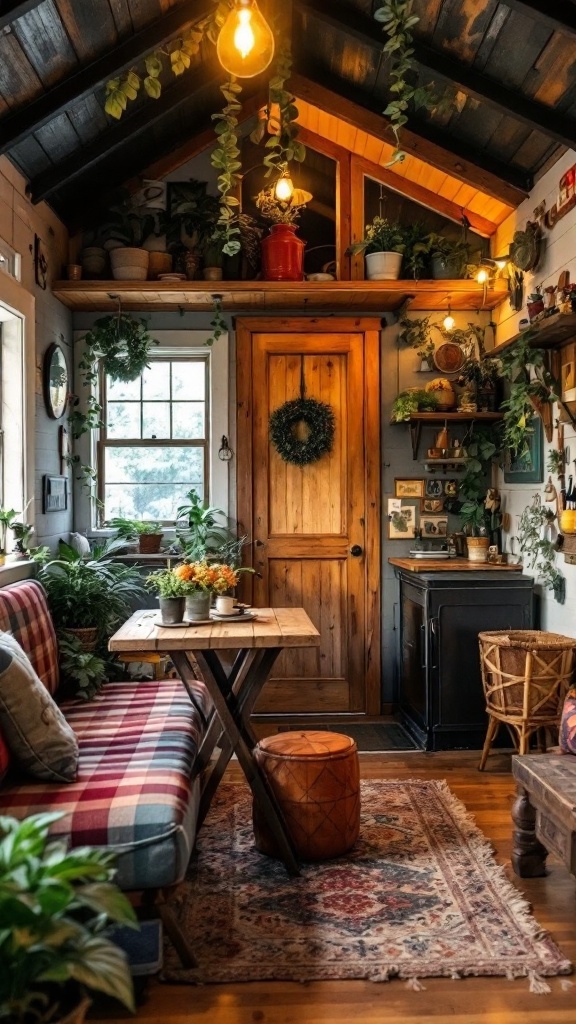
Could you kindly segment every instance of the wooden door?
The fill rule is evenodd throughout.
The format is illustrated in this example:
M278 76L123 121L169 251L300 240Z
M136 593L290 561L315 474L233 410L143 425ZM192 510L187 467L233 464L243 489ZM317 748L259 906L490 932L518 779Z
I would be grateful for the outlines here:
M371 319L305 319L237 320L238 412L238 519L252 539L252 564L262 576L253 580L253 600L256 606L303 606L322 635L320 648L295 650L282 654L255 711L291 715L350 713L375 715L380 712L380 549L379 538L380 448L379 322ZM269 440L269 415L286 401L299 397L303 385L306 395L331 405L337 424L332 451L304 468L283 461Z

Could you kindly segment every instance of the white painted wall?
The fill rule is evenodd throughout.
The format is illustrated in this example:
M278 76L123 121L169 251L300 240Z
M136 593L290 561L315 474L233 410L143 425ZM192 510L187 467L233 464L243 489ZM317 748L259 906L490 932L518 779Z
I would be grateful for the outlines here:
M529 294L537 284L556 285L560 274L564 269L570 271L571 281L576 281L576 207L556 224L552 230L545 229L545 252L536 271L524 275L525 295ZM515 231L524 228L527 220L532 219L535 208L544 200L548 210L555 202L560 178L576 161L576 152L569 151L539 180L529 198L503 224L498 231L493 252L497 255L506 252ZM564 573L567 582L565 605L559 605L550 592L537 588L541 595L541 628L572 636L576 636L576 566L566 565L561 554L557 556L557 567ZM503 474L499 471L497 483L503 497L503 507L512 517L511 535L516 535L519 516L536 492L543 493L544 485L512 485L504 483ZM494 319L498 324L497 341L501 342L517 333L519 319L527 316L526 307L519 313L513 313L506 301L496 313ZM576 431L566 422L565 427L565 444L570 446L572 459L576 459ZM545 443L544 465L550 446ZM551 445L556 448L556 429ZM556 406L554 416L559 414ZM545 482L548 475L545 470Z

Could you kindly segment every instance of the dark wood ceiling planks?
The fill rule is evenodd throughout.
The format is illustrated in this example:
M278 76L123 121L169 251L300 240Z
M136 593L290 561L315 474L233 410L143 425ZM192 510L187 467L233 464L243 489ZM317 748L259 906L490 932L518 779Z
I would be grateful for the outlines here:
M5 130L6 150L32 184L33 197L46 195L63 217L82 208L83 191L106 179L113 186L144 171L149 165L207 127L219 95L208 63L204 82L201 61L189 75L190 91L180 81L166 83L160 108L143 96L132 105L119 130L103 112L104 81L135 61L135 55L154 48L162 36L162 25L169 23L172 33L211 6L209 0L136 0L25 0L4 3L0 12L0 148ZM448 102L427 115L416 111L408 121L419 153L447 151L446 172L460 165L465 169L476 163L487 180L503 180L501 198L522 197L539 171L576 139L576 5L567 0L552 4L542 0L414 0L414 11L421 18L416 28L416 57L420 56L422 81L434 81L438 96ZM380 0L293 0L292 43L297 68L311 83L332 84L336 97L348 97L377 117L389 101L389 62L382 57L382 32L372 16ZM250 85L246 94L254 96L263 83ZM286 10L279 0L267 0L272 8ZM385 138L386 122L382 118L380 135ZM210 61L208 50L200 58Z

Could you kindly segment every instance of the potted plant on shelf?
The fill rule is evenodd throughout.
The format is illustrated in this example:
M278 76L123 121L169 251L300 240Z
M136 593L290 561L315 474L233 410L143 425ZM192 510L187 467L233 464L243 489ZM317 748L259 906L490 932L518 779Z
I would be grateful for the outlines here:
M142 245L155 231L155 218L150 212L139 210L133 206L132 198L126 189L121 189L116 195L115 200L109 206L108 219L100 228L100 235L106 240L105 245L109 252L112 274L115 280L145 280L148 274L149 252Z
M13 509L8 510L0 507L0 565L4 565L6 556L7 533L8 529L12 527L13 522L20 513Z
M195 490L191 489L187 494L188 503L179 507L177 511L176 532L183 553L188 561L223 561L237 568L241 563L241 550L247 539L246 535L238 536L237 531L229 526L226 515L221 508L210 506L208 502L202 500Z
M203 266L203 276L205 280L212 281L217 281L222 280L223 274L223 266L224 260L223 245L225 241L225 236L220 230L216 230L206 239L202 248Z
M197 273L200 263L202 249L215 231L219 215L219 203L217 197L207 193L207 183L194 179L187 182L178 182L170 183L170 202L167 223L167 240L168 250L174 253L176 268L185 272L188 279L193 280Z
M367 276L369 280L393 280L399 278L403 255L406 247L405 240L405 230L398 224L390 224L385 217L376 216L371 224L366 226L365 238L350 247L349 252L354 255L365 253Z
M90 1002L86 989L101 992L118 1000L131 1011L135 1010L131 977L124 954L107 935L105 930L111 923L137 927L134 912L128 900L112 881L114 856L111 852L91 847L69 850L62 840L48 838L49 827L62 816L58 813L36 815L20 820L3 816L0 825L0 1017L16 1024L52 1024L81 1024Z
M392 409L392 422L398 422L409 421L412 414L418 412L434 412L438 410L438 403L436 395L428 392L424 389L414 388L410 388L402 391L398 394L394 401Z
M185 582L175 573L174 569L164 569L151 574L145 580L146 589L158 593L160 612L162 623L169 626L182 623L184 619L184 613L186 594Z
M34 531L34 526L23 522L13 522L10 527L16 542L14 548L14 558L18 561L29 557L30 540Z
M457 385L466 389L474 388L476 408L480 411L492 412L496 411L498 406L497 395L497 390L501 377L498 363L494 360L470 357L466 361L457 380Z
M160 523L148 520L130 520L120 517L115 517L110 520L108 525L116 530L116 537L127 542L138 540L140 554L155 554L159 552L163 536L163 528Z
M456 395L450 380L446 378L436 378L427 383L425 389L427 393L434 394L437 404L438 411L449 411L455 408L456 402Z
M291 199L284 201L276 198L274 185L261 191L255 198L255 203L263 219L271 222L270 233L261 240L263 280L292 281L302 281L304 277L303 267L305 242L296 236L296 225L302 209L308 200L309 194L296 189Z
M454 240L433 232L424 239L422 251L430 257L432 275L433 279L458 279L464 277L467 265L470 260L470 246L462 239Z

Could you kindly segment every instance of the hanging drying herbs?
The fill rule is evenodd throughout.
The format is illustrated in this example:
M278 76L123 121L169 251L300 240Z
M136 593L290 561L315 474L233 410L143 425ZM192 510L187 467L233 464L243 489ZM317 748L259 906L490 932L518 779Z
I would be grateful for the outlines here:
M335 430L335 420L332 408L327 404L312 398L302 397L286 402L271 414L269 426L270 439L282 459L286 462L301 466L317 461L332 450ZM302 438L297 435L297 427L303 424L307 431L307 436Z

